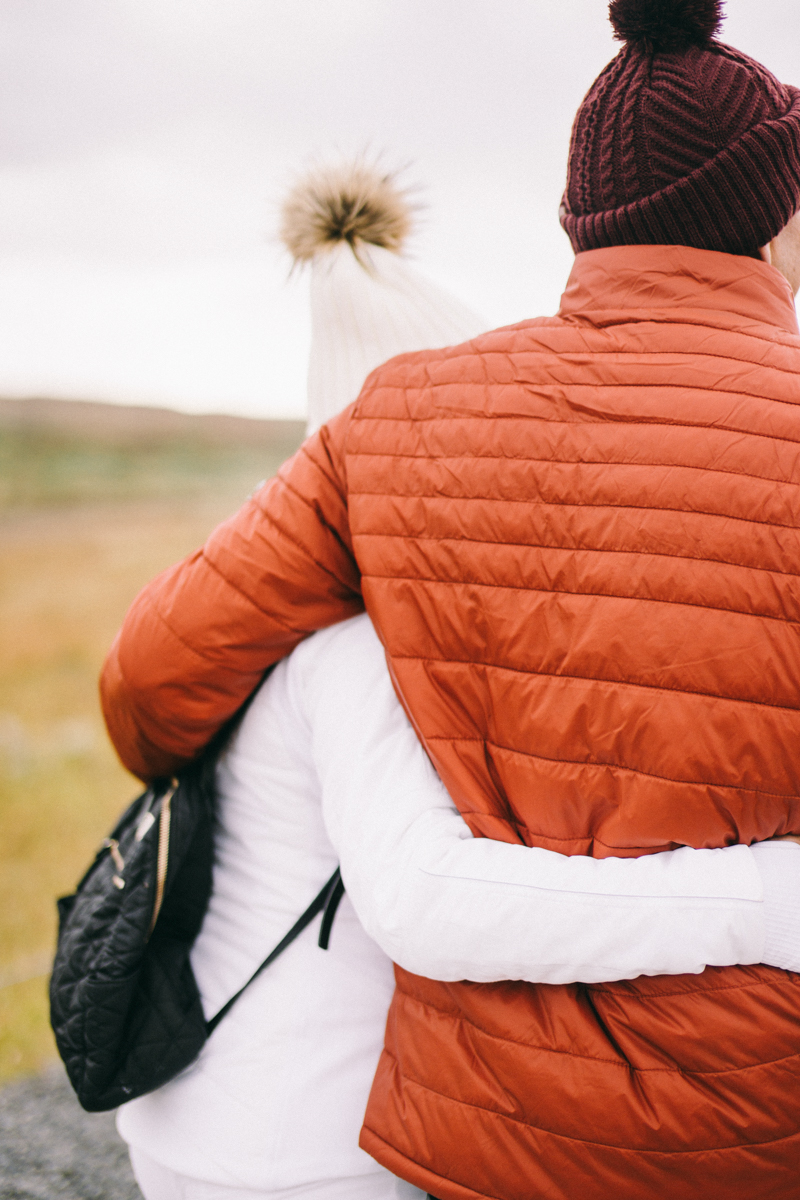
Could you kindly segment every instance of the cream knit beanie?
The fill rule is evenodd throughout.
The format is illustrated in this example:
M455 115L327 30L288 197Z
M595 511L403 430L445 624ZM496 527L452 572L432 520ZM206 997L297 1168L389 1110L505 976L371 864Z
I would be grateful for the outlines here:
M307 435L314 432L356 398L368 373L387 359L405 352L462 343L487 328L485 321L412 268L399 255L411 223L408 203L391 178L358 162L352 165L313 171L294 188L284 204L281 237L297 264L311 263L312 340L309 366Z

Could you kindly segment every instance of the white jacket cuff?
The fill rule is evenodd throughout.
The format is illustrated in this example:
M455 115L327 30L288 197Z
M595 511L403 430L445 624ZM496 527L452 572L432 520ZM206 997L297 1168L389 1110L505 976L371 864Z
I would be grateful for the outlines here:
M767 964L800 973L800 845L794 842L770 841L752 845L750 849L761 875L763 891L763 914L765 929L763 961Z

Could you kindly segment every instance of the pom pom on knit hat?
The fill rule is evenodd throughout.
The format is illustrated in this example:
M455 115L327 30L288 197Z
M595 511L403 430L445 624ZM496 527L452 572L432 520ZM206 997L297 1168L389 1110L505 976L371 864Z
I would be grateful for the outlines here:
M647 52L671 52L684 49L691 44L702 45L714 37L719 30L723 19L723 8L721 0L610 0L609 17L616 40L631 43L641 43Z
M402 353L457 344L487 329L487 322L411 267L400 254L412 225L412 211L405 192L398 187L394 176L359 162L315 169L293 187L283 206L280 234L296 265L310 265L312 334L308 382L308 435L314 432L356 398L369 373L386 360Z
M611 0L609 15L616 35L626 45L592 84L573 125L567 184L559 216L576 252L626 244L673 244L751 256L775 237L800 207L800 90L780 83L762 64L715 39L723 15L718 0Z
M361 162L320 168L311 172L295 186L286 199L282 210L281 239L297 263L309 262L320 252L346 241L356 254L364 244L376 245L395 252L402 249L411 228L411 210L405 193L398 188L392 174L383 174Z

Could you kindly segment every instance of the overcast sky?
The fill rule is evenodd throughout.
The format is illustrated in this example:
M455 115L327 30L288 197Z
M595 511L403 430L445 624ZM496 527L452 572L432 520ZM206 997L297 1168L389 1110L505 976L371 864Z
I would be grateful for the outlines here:
M3 0L0 10L0 55L3 83L0 177L0 394L87 398L269 416L303 414L308 333L306 279L289 276L289 261L274 238L279 201L302 167L364 152L403 172L426 205L409 250L416 264L497 325L555 310L572 257L557 220L570 128L576 107L596 74L614 54L604 0ZM723 39L763 60L781 79L800 85L800 6L797 0L729 0Z

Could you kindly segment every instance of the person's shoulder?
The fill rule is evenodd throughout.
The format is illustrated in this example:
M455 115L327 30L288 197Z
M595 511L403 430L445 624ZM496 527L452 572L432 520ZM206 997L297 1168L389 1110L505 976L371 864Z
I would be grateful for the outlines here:
M494 375L494 364L513 360L517 354L548 349L554 330L565 325L560 317L540 317L493 329L455 345L406 353L392 358L374 370L367 379L350 415L356 426L376 418L404 420L412 413L417 416L419 398L449 386L483 382ZM349 448L354 448L351 438Z
M380 386L398 378L405 378L428 371L439 363L450 363L459 359L479 358L483 355L512 350L517 346L522 347L547 331L564 324L563 319L557 316L526 319L507 325L485 331L465 341L448 346L405 353L388 360L373 371L366 381L365 391L369 385Z
M306 708L323 682L327 685L331 677L355 674L367 675L385 666L385 653L370 618L365 612L312 634L293 651L287 663L289 687L301 707Z

